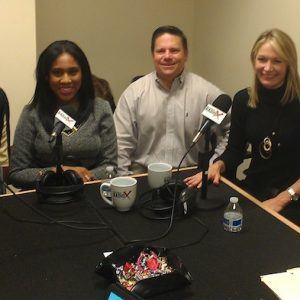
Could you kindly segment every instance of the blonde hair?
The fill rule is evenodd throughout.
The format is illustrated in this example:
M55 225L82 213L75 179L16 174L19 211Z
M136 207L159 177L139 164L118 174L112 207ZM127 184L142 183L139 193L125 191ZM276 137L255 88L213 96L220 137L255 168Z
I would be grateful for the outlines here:
M297 66L297 55L296 48L293 41L287 34L282 31L278 29L272 29L264 32L260 35L254 44L250 56L253 67L254 67L257 54L262 45L267 42L271 44L271 45L278 54L281 59L287 64L286 85L286 89L284 94L281 100L282 106L296 99L300 100L300 81ZM249 97L249 101L248 105L253 108L255 108L259 102L258 95L258 87L259 81L255 73L253 82L252 87L248 89Z

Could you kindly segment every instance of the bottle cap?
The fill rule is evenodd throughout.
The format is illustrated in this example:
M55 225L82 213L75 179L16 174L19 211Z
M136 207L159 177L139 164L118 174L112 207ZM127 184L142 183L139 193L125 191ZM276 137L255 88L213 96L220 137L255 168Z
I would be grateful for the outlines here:
M108 165L110 166L106 166L106 171L109 172L114 172L114 166Z
M230 202L233 203L238 203L238 197L230 197Z

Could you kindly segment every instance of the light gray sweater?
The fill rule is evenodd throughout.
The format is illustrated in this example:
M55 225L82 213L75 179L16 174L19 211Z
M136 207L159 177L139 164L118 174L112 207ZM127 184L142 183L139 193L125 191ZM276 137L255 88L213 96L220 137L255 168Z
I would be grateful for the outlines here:
M80 126L76 132L73 132L69 135L62 133L63 151L63 165L80 166L87 168L97 179L105 177L105 169L107 165L117 166L117 145L115 129L111 110L107 101L95 99L94 111L84 123ZM9 180L15 186L22 188L27 188L34 187L42 171L46 168L50 168L57 165L53 145L48 143L49 135L45 130L41 122L36 109L29 109L28 105L25 106L21 115L15 132L14 143L11 155L10 175Z

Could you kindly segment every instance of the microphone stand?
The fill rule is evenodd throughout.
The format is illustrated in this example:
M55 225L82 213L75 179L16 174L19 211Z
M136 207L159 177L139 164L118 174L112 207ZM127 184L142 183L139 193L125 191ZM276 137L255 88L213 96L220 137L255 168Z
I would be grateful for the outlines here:
M206 152L202 153L202 159L200 156L201 153L199 151L198 158L198 165L200 165L202 172L202 178L201 195L201 199L206 199L207 197L207 183L208 175L209 161L211 152L209 150L210 134L210 130L207 130L205 134L205 151Z
M205 133L205 146L204 153L198 152L198 167L199 171L202 171L202 183L200 193L198 190L196 195L198 209L203 210L213 210L218 208L222 206L226 203L226 199L220 198L217 191L217 187L213 185L210 185L210 192L211 192L209 197L207 197L208 183L208 175L209 161L214 149L209 152L209 147L211 139L211 133L209 128Z
M62 139L62 135L60 134L56 137L55 141L55 145L54 148L56 159L56 185L59 186L63 185L63 171L62 167L63 159L63 154Z
M63 174L64 172L62 168L63 162L63 152L62 135L58 134L55 139L55 143L53 147L56 163L55 182L54 186L51 182L48 186L40 187L39 190L43 197L42 200L43 203L54 204L62 204L72 202L79 200L83 196L79 193L83 188L83 184L77 183L73 183L69 184L65 182ZM44 188L46 190L40 190ZM48 142L51 143L51 141Z

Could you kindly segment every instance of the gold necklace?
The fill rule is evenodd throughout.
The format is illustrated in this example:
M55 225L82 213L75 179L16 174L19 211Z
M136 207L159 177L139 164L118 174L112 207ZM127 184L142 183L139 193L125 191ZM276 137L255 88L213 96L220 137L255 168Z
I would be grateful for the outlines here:
M76 132L77 132L81 125L77 126L79 127L74 126L73 129L66 129L62 131L62 134L66 136L70 136L74 134Z

